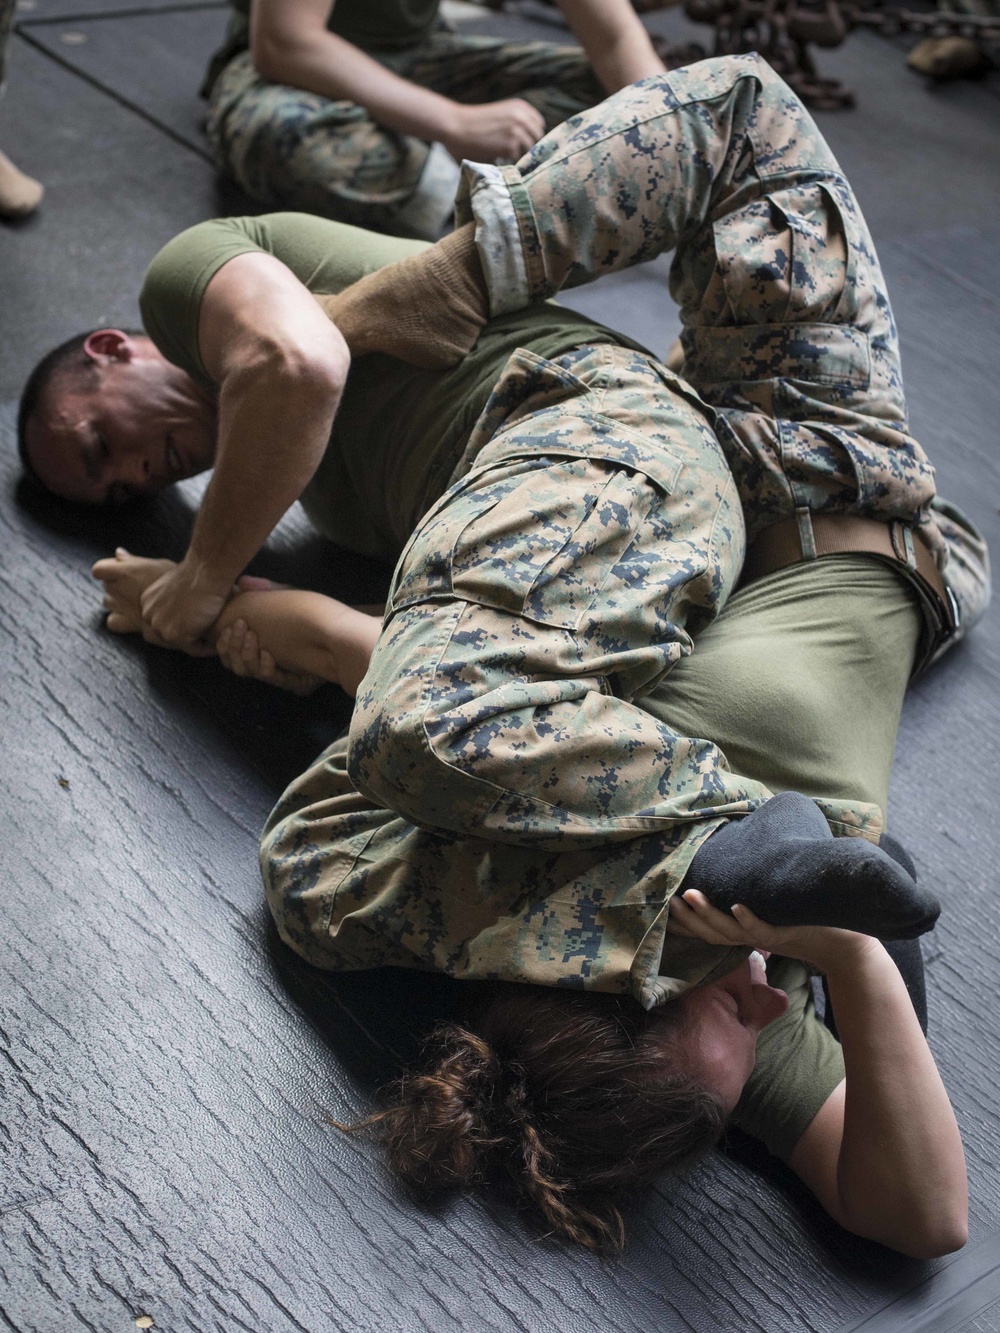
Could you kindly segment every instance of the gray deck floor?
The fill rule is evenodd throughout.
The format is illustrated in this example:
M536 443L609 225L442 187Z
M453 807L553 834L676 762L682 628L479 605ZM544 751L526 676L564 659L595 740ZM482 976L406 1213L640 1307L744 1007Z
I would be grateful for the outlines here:
M148 259L178 229L244 203L216 185L201 142L196 84L225 17L220 5L42 0L22 9L0 121L0 144L49 186L44 211L25 224L0 228L0 705L4 888L0 908L8 954L0 989L0 1326L21 1333L130 1330L144 1314L172 1333L481 1330L503 1333L674 1333L1000 1329L1000 1182L998 933L1000 634L995 616L912 691L904 717L892 798L892 823L948 906L926 944L933 1042L966 1135L972 1186L972 1241L961 1257L925 1266L839 1232L787 1173L745 1142L634 1201L627 1254L610 1265L538 1240L500 1203L466 1198L428 1214L401 1197L373 1148L330 1130L323 1117L353 1118L371 1105L372 1089L404 1060L425 1021L452 1001L448 985L399 973L328 978L291 959L270 933L255 864L256 833L278 792L345 720L347 703L332 690L302 702L104 633L88 565L119 542L145 553L182 552L196 486L116 522L33 501L19 489L12 431L15 399L26 372L46 347L86 326L137 322L136 295ZM822 62L858 88L859 110L820 118L866 209L894 296L915 430L938 465L941 488L998 538L1000 382L1000 79L930 91L903 69L898 47L862 34ZM571 302L665 350L676 327L661 263L573 296ZM337 591L372 597L382 577L312 537L293 515L258 561L260 570ZM555 33L526 19L488 18L482 29ZM655 22L678 33L684 21L672 13Z

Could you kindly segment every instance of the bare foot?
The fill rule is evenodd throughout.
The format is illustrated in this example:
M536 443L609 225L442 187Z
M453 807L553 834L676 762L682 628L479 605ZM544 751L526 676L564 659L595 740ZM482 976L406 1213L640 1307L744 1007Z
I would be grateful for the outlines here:
M44 188L40 183L19 170L4 154L0 151L0 217L17 218L27 216L36 209L44 194Z

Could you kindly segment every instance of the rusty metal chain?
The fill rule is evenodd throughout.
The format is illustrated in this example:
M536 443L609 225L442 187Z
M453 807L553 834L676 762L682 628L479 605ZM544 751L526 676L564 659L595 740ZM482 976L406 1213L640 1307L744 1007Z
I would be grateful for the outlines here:
M852 29L867 28L889 37L905 33L931 37L959 36L978 41L1000 39L1000 18L940 12L921 13L894 7L867 9L830 0L737 0L684 0L684 11L690 20L715 27L713 56L758 51L780 73L806 103L816 109L831 110L855 105L854 93L837 80L822 77L817 70L809 47L839 47ZM672 65L692 58L692 46L676 52L666 48L660 51Z
M816 67L809 47L838 47L853 29L864 28L889 37L907 33L927 37L961 37L976 41L1000 41L1000 17L984 17L938 11L922 13L896 7L864 9L841 0L683 0L684 12L690 20L715 28L715 43L711 52L698 42L672 46L663 37L653 37L654 46L669 69L713 55L729 55L758 51L811 108L825 110L854 106L855 94L838 80L822 77ZM676 2L672 0L632 0L638 12L648 12ZM505 8L510 0L484 0L490 8Z
M844 14L850 28L861 27L876 31L885 36L895 36L903 33L934 37L960 36L972 40L1000 39L1000 17L977 16L942 12L923 13L891 8L872 11L859 10L851 6L844 6Z

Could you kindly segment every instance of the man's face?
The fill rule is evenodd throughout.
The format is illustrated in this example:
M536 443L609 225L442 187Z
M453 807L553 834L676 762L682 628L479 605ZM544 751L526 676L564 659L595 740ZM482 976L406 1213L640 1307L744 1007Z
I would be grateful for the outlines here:
M67 499L85 503L121 502L140 495L148 495L213 466L217 431L215 404L211 396L180 369L165 360L148 338L103 329L89 337L84 348L94 367L86 378L57 381L26 428L26 443L31 463L41 482L51 491Z

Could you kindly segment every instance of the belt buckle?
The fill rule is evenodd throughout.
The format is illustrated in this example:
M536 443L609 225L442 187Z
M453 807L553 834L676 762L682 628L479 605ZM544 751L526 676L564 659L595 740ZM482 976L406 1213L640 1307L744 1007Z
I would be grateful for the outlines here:
M914 546L913 532L910 526L897 520L890 525L890 536L897 559L910 570L916 569L916 558Z

